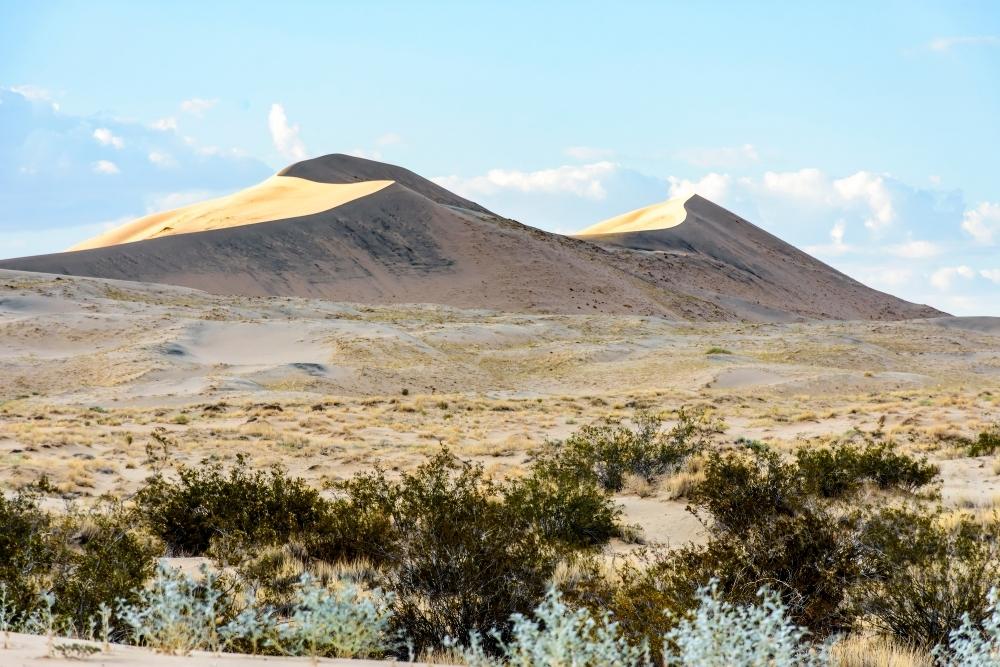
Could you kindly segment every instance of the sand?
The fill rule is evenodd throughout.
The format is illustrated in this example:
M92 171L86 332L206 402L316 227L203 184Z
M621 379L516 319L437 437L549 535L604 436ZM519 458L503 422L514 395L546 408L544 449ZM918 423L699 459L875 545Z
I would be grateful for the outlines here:
M579 236L584 236L642 231L647 231L671 228L683 223L688 216L684 205L689 198L677 198L642 208L602 221L591 226L578 233Z
M188 656L167 656L143 648L112 644L108 653L99 652L83 660L68 659L57 655L50 658L47 654L47 637L12 633L8 648L3 648L0 642L0 664L4 667L27 667L31 666L62 667L76 667L89 664L113 667L221 667L302 666L315 664L308 657L291 658L229 654L225 653L219 654L197 651ZM384 667L391 664L410 664L421 665L426 663L403 663L373 660L319 659L316 664L331 667ZM100 648L101 643L57 638L53 644L84 644Z
M172 210L145 216L73 246L70 251L90 249L129 243L166 236L209 231L309 215L328 210L374 193L392 184L389 180L367 181L345 184L329 184L288 176L275 175L255 186L230 195Z
M431 303L467 309L480 308L510 312L655 316L676 320L785 322L807 319L897 320L943 314L870 289L697 195L626 215L622 229L646 229L573 238L545 232L496 215L403 168L334 154L292 165L262 187L172 213L141 220L90 244L102 246L78 251L0 261L0 268L181 285L225 295L302 297L373 304ZM669 228L664 220L679 220L686 209L689 221Z

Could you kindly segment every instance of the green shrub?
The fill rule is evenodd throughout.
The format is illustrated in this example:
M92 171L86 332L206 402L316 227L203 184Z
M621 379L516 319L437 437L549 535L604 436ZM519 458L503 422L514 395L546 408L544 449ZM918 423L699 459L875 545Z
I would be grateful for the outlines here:
M966 440L965 445L969 456L974 457L992 455L1000 446L1000 422L981 432L980 432L975 440Z
M662 418L646 413L640 413L634 418L632 428L618 420L608 419L602 423L584 427L562 442L556 443L551 451L542 456L539 465L550 465L567 470L576 470L579 477L593 476L607 490L616 492L622 489L626 475L637 475L649 481L678 468L688 457L704 448L713 434L721 432L722 424L712 419L705 411L691 412L681 408L676 426L666 431L662 430Z
M111 606L119 599L128 599L152 574L155 556L162 552L158 544L132 530L132 517L116 505L96 508L86 513L73 512L57 518L38 507L38 498L30 493L20 493L9 500L0 495L0 586L4 589L6 602L13 610L12 624L17 625L42 604L43 596L53 601L48 608L60 623L82 628L98 615L102 604Z
M527 613L541 600L560 557L560 551L538 531L510 511L500 488L485 477L481 466L462 463L445 449L412 472L401 476L391 512L397 538L380 558L386 565L385 588L396 596L393 602L394 621L419 651L441 645L448 636L466 642L471 632L483 634L506 623L512 613Z
M1000 526L996 522L983 526L967 518L954 527L944 528L935 512L887 510L874 515L861 538L870 552L877 554L875 576L867 577L857 585L855 614L866 619L871 626L904 642L929 649L946 641L950 632L967 617L974 626L981 626L987 614L988 593L1000 578Z
M141 517L149 526L175 553L193 555L204 554L214 537L227 534L238 534L252 544L268 544L285 541L291 536L309 530L319 521L326 509L326 504L317 491L298 478L291 478L279 466L266 471L251 471L245 457L240 456L227 473L220 463L179 469L177 481L172 481L160 474L151 477L135 497Z
M857 490L865 482L875 483L881 489L897 488L910 491L930 483L937 477L940 469L923 459L919 459L897 452L892 442L868 438L863 446L850 443L820 448L800 448L796 453L795 458L807 492L830 498L839 497Z

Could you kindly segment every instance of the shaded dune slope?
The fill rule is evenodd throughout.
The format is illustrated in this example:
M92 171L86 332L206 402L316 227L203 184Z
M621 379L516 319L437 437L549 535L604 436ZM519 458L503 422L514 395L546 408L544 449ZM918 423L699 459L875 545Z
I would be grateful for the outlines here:
M644 278L665 289L673 289L717 303L722 308L738 312L746 319L792 319L796 315L819 319L907 319L939 316L941 312L927 306L913 304L870 288L706 199L694 194L684 204L687 214L683 222L667 228L578 236L609 249L620 268Z
M279 174L322 183L393 182L373 192L318 213L63 253L0 261L0 268L180 285L214 293L254 296L297 296L366 303L437 303L459 307L531 312L636 314L691 320L785 320L801 318L898 319L939 315L933 309L917 306L869 289L700 197L686 202L688 217L673 229L571 238L542 231L498 216L403 168L342 155L331 155L291 165Z

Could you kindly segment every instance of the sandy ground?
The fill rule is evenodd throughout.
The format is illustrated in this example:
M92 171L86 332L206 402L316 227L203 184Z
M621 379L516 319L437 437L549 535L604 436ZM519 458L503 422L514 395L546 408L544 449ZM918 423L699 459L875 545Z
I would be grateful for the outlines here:
M259 184L231 195L143 217L75 245L69 250L81 250L134 242L158 237L207 231L315 214L332 209L354 200L374 193L392 184L390 180L361 182L345 184L328 184L287 176L274 176Z
M188 656L167 656L141 648L113 644L108 653L100 652L81 660L67 658L60 655L48 656L47 637L12 633L5 648L0 638L0 664L4 667L28 667L32 666L71 667L90 665L129 667L217 667L242 667L311 665L315 664L333 667L384 667L391 664L422 665L427 663L395 663L371 660L321 659L315 663L309 658L292 658L196 652ZM57 638L53 642L55 646L74 644L90 645L100 648L99 643Z
M993 458L963 459L954 442L1000 419L1000 321L988 318L926 320L892 323L685 323L650 317L523 315L432 306L370 306L291 298L220 297L182 288L0 271L0 477L10 489L46 475L64 499L88 502L104 493L128 496L159 465L196 464L205 459L230 460L242 452L261 465L278 463L316 483L343 478L380 462L391 470L407 470L444 444L497 475L517 474L533 451L605 416L628 417L638 409L669 412L682 405L710 407L728 423L722 442L751 437L788 449L826 442L857 430L872 430L883 417L888 432L907 447L942 463L945 500L960 505L990 504L999 489ZM668 488L628 490L621 498L629 522L641 525L648 541L675 545L699 538L701 527Z

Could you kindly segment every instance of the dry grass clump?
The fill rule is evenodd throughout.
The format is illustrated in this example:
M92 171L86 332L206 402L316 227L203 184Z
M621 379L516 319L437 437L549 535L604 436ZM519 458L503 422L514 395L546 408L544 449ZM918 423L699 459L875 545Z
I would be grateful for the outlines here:
M930 654L925 651L898 643L890 638L852 634L837 642L830 649L830 667L932 667L934 662Z

